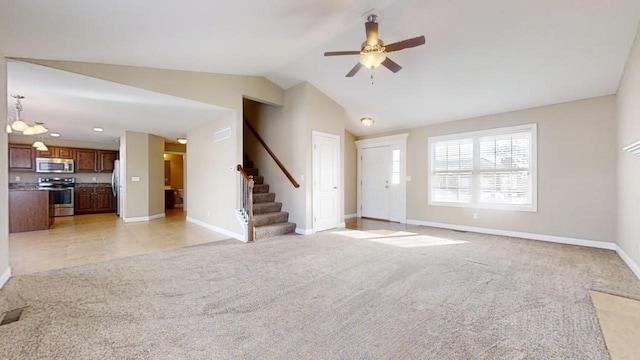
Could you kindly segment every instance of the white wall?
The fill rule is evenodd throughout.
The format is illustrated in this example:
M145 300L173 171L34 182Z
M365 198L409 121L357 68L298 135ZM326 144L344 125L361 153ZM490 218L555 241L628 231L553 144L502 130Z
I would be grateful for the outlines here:
M356 136L345 129L344 142L345 142L344 161L344 215L355 215L357 211L357 186L356 188L357 180L357 154L355 140Z
M635 264L636 275L640 277L640 156L634 156L627 152L622 151L621 148L640 139L640 31L633 45L619 89L617 99L618 121L618 140L615 146L618 164L618 204L617 208L618 220L618 230L617 234L618 245Z
M0 287L2 287L10 274L9 253L8 212L8 153L7 155L8 147L7 135L5 131L6 124L4 122L7 118L7 84L6 61L4 55L0 49L0 117L2 126L0 128Z

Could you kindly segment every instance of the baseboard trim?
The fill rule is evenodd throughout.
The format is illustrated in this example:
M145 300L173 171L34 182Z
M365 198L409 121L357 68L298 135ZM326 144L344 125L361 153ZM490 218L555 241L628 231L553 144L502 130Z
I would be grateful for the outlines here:
M11 276L12 270L11 272L11 267L8 267L3 273L0 277L0 289L7 283Z
M344 218L345 220L347 219L356 218L357 216L357 214L355 213L351 214L345 214Z
M503 230L476 227L443 223L407 219L407 224L414 225L418 225L449 229L454 230L466 231L486 234L512 237L549 242L597 248L611 250L616 250L617 246L615 243L566 237L531 233Z
M314 229L308 229L296 228L295 231L297 234L304 235L309 235L314 233L313 230Z
M137 222L143 222L157 219L164 218L165 217L165 213L161 213L159 214L155 214L155 215L139 217L127 218L123 218L124 223Z
M204 222L191 217L187 216L186 221L193 223L200 226L208 229L222 234L243 242L246 242L243 234L239 234L223 228L213 225Z
M637 277L640 281L640 265L635 262L634 261L619 245L617 246L616 247L616 251L620 257Z

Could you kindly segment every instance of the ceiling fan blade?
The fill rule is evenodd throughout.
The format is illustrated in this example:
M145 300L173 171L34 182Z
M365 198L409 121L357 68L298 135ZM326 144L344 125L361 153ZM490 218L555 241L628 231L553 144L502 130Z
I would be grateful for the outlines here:
M390 70L394 73L396 73L402 69L402 67L398 64L393 61L387 57L381 64Z
M347 73L346 77L352 77L364 66L359 62L348 72L350 73Z
M371 21L369 21L365 23L365 24L367 40L367 44L371 46L374 46L378 44L378 23Z
M414 47L419 46L425 44L425 39L424 35L419 37L413 38L405 40L390 44L385 46L385 51L387 52L391 52Z
M336 51L334 52L326 52L325 51L324 56L329 56L346 55L359 55L360 53L360 51Z

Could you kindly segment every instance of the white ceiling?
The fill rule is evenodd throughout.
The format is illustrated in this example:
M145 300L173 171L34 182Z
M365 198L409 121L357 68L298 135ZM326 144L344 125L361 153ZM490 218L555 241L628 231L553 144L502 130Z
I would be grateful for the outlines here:
M186 0L175 2L144 0L130 1L118 0L102 1L60 0L47 2L32 0L0 0L0 47L6 56L121 64L224 73L264 75L285 89L306 79L348 110L350 118L346 128L359 135L520 109L615 93L640 19L640 0L348 0L244 0L230 1ZM426 36L426 45L393 53L389 56L405 68L395 75L383 68L375 69L373 86L369 71L361 70L353 79L344 77L358 59L354 56L324 58L323 51L357 50L364 39L363 14L373 9L380 15L380 36L386 44L420 35ZM370 115L377 123L370 129L362 128L357 120Z
M15 90L25 97L22 101L23 110L21 115L28 123L44 122L51 132L56 132L62 135L61 139L101 142L117 140L126 130L149 133L166 138L170 142L176 142L176 137L185 137L188 132L216 119L225 114L228 110L210 105L140 89L28 63L10 60L7 64L8 72L8 88L10 92ZM15 115L15 99L11 98L8 103L10 117ZM93 127L102 127L105 131L101 133L93 131Z

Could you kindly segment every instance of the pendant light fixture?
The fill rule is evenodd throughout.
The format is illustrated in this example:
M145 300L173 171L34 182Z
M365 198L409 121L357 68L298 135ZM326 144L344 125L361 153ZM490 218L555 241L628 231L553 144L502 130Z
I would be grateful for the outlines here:
M8 122L7 129L7 133L12 133L11 130L21 132L25 135L39 135L48 132L48 129L41 123L36 123L32 126L28 125L21 117L21 112L23 109L21 102L21 99L24 99L24 96L17 94L12 94L11 96L16 99L16 103L15 107L16 117L14 118L9 117Z

